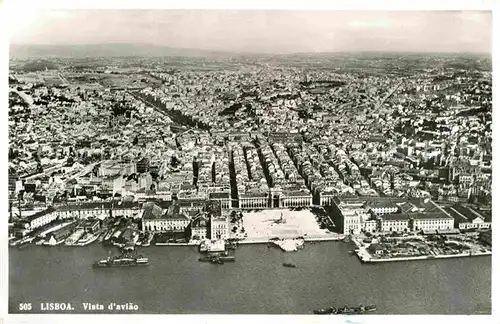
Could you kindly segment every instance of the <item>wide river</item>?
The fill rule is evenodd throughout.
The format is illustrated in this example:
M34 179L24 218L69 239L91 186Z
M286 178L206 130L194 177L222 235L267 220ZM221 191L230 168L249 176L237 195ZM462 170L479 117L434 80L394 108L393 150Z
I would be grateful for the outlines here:
M375 303L378 308L377 314L491 314L491 256L484 257L388 263L369 265L360 263L356 256L347 253L353 247L343 242L323 242L306 245L302 251L286 254L275 248L269 248L264 244L240 246L235 252L237 262L220 265L198 262L199 254L196 247L149 247L138 250L150 259L150 266L138 267L95 269L91 267L92 262L107 256L109 249L97 244L86 247L51 247L31 246L24 249L9 248L9 313L17 313L21 303L32 303L32 312L41 313L40 304L52 302L70 302L74 309L73 313L87 313L82 306L83 302L100 303L106 306L110 303L134 303L140 310L124 313L165 314L185 313L250 314L310 314L313 309L326 307ZM298 268L282 267L283 262L293 262Z

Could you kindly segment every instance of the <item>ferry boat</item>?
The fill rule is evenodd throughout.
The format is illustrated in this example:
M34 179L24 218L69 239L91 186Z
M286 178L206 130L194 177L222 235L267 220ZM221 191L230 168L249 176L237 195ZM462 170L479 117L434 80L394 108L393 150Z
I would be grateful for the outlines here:
M142 256L141 255L137 256L132 256L124 254L114 257L109 257L105 259L98 261L94 263L94 267L100 268L113 267L139 266L145 266L149 264L149 259Z
M296 268L296 265L291 263L283 263L283 266L286 267L292 268Z

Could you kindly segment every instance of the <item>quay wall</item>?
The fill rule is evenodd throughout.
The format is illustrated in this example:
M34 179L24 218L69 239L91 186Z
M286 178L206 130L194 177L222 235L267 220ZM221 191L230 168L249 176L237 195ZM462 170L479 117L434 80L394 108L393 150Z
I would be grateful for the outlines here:
M384 258L380 259L371 257L367 257L358 252L357 254L361 261L365 263L371 263L394 262L408 261L429 260L439 259L456 258L461 258L468 257L485 256L492 255L492 252L479 252L470 254L468 253L453 254L445 255L420 256L410 257L406 257Z
M484 256L492 255L492 252L489 251L485 252L463 253L455 254L429 255L422 256L406 257L382 258L377 258L373 257L361 243L356 240L352 240L358 248L355 252L361 261L361 262L368 263L396 262L407 261L430 260L436 259L459 258L467 257Z

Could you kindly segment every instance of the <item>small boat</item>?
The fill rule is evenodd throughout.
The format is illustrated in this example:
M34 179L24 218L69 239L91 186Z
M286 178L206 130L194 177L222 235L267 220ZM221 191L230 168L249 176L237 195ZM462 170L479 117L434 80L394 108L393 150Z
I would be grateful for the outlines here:
M76 242L77 247L78 246L85 246L95 242L98 238L99 237L93 234L86 234Z
M26 241L22 242L16 246L20 249L23 249L31 245L30 244L30 243Z
M220 256L217 258L225 262L228 261L235 261L235 257L233 256Z
M348 315L359 314L363 314L369 312L373 312L377 309L375 305L369 305L365 306L361 305L358 307L348 307L346 306L342 308L338 308L336 312L332 314L341 314Z
M228 249L235 250L237 247L238 246L236 242L230 242L225 244L226 249Z
M332 314L336 313L336 311L335 307L328 307L330 308L315 310L314 309L313 314L319 314L317 315L326 314Z
M135 246L130 244L128 245L127 245L122 248L124 252L128 252L133 251L135 250Z
M36 245L43 245L45 243L45 239L40 239L36 241L35 244Z
M153 239L154 235L151 233L147 233L145 240L143 242L142 246L146 246L144 247L150 246L151 242Z
M224 261L219 258L213 258L211 261L212 263L217 264L224 264Z
M290 263L283 263L284 268L285 267L294 268L298 267L294 264Z
M8 244L11 246L17 246L20 242L20 240L14 240Z
M108 241L111 237L114 232L114 230L113 229L109 229L109 230L104 237L104 241Z

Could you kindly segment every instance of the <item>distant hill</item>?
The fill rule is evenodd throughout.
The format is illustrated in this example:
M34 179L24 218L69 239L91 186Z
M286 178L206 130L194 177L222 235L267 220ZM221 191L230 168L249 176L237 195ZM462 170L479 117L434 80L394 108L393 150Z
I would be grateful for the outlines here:
M456 68L474 67L486 71L491 71L491 53L415 53L393 52L332 52L310 53L271 54L259 53L241 53L217 51L199 49L177 48L143 43L139 44L121 43L108 43L106 44L69 45L40 45L10 44L10 57L20 59L35 59L68 58L76 59L89 58L136 57L179 57L218 60L224 60L234 58L239 60L244 59L250 62L267 62L273 64L280 64L287 63L292 65L301 65L305 62L315 64L322 69L324 64L345 68L347 63L351 68L363 68L369 66L375 60L386 62L383 68L390 69L399 68L406 71L410 68L426 68L432 62L439 63L444 58L451 67ZM47 69L55 68L44 62L39 62L33 66L24 67L28 70Z
M26 72L33 72L46 70L53 70L58 69L58 65L45 59L39 59L39 60L25 64L20 69Z
M229 57L239 55L234 53L223 52L204 50L176 48L146 44L99 44L77 45L37 45L11 44L10 49L10 56L13 58L39 58L58 57L65 58L102 57L152 57L173 56L196 57L208 57L212 58L223 57Z

